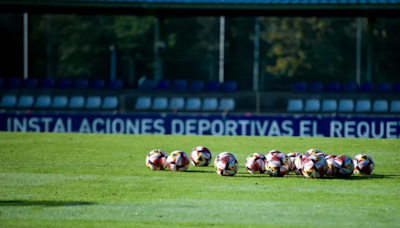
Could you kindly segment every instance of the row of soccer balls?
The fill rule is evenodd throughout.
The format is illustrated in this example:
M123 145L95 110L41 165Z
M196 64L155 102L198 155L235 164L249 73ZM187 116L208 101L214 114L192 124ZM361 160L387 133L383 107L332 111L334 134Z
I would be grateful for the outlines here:
M282 177L291 171L309 178L321 178L327 176L347 177L353 173L357 175L362 174L368 175L372 173L374 166L374 161L368 154L358 154L352 159L344 154L338 156L325 154L318 149L313 148L308 150L303 154L296 152L285 154L276 150L269 151L265 156L260 153L254 153L248 156L246 160L246 169L250 174L259 173L266 173L273 177ZM146 158L146 163L147 167L153 170L162 170L168 168L173 171L186 171L190 162L195 166L208 166L212 159L211 153L206 147L198 146L191 151L190 158L184 151L174 151L168 157L163 150L157 149L149 152ZM237 159L231 152L221 152L214 160L214 166L218 174L222 176L233 176L237 173L239 166Z

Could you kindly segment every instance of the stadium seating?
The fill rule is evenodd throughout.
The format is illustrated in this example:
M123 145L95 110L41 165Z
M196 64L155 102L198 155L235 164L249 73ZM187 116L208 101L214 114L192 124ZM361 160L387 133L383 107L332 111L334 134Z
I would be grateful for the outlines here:
M320 82L312 82L309 87L309 90L307 91L312 92L323 92L324 90L324 83Z
M100 107L104 110L114 110L118 108L118 98L114 96L106 96L105 98L104 96L102 107Z
M236 92L238 88L238 85L236 81L225 81L223 84L223 91L226 92Z
M175 91L182 92L187 90L187 86L188 84L187 80L175 80L173 83L173 90Z
M34 97L31 95L23 95L19 97L17 105L18 108L31 108L33 106L34 102Z
M6 88L13 89L22 87L21 86L22 82L21 78L10 78L6 79Z
M341 84L338 82L331 82L327 84L326 87L326 91L329 92L340 92L341 90Z
M170 81L168 80L159 80L157 83L156 89L159 90L168 90L170 87Z
M320 110L320 101L317 99L308 99L310 100L306 100L305 105L304 111L307 112L319 112Z
M376 87L376 91L382 93L388 93L392 92L392 87L391 83L383 82L382 83L378 83Z
M72 81L71 79L63 78L64 79L59 79L57 83L57 88L62 89L70 89L72 86Z
M117 80L111 80L108 82L107 89L112 90L118 90L123 88L123 82L121 80L115 79Z
M326 99L328 100L323 100L322 104L322 108L321 111L324 112L335 112L337 111L337 107L338 105L336 100L332 99Z
M105 84L105 80L101 79L93 79L90 81L89 88L91 89L100 90L104 88L106 83Z
M200 92L204 90L204 85L205 87L204 81L198 80L193 80L192 82L191 80L189 91L192 92Z
M221 111L233 111L235 108L235 100L231 98L225 98L221 99L219 103L219 108L217 108Z
M393 100L392 102L391 100L390 111L390 112L395 113L400 113L400 100Z
M185 106L184 98L180 97L173 97L175 98L171 98L169 106L170 111L171 110L183 110Z
M206 90L212 92L216 92L220 91L220 83L216 81L210 81L207 83Z
M357 84L354 82L347 82L343 84L342 89L343 92L357 92L358 88Z
M295 84L294 82L293 88L293 92L306 92L307 90L308 85L307 84L306 82L296 82Z
M218 100L215 98L205 98L203 101L201 110L202 109L204 111L216 111L218 107Z
M299 112L303 111L303 101L299 99L291 99L288 101L287 110L289 112Z
M358 112L370 112L371 110L371 102L368 100L357 100L356 105L355 111Z
M29 78L25 80L24 79L23 87L28 89L32 89L37 88L39 83L38 79L34 78Z
M10 94L8 95L4 95L1 100L1 107L4 108L11 108L15 107L17 103L17 99L16 95L12 95Z
M74 87L72 88L77 89L88 89L89 85L89 80L87 79L75 79L74 82Z
M201 107L201 102L200 98L190 98L186 101L186 105L185 110L190 111L199 111Z
M400 83L394 83L393 86L393 92L398 93L400 93Z
M67 96L54 96L52 100L51 107L52 108L57 109L61 109L66 108L68 104L68 100Z
M372 111L375 112L388 112L388 102L385 100L375 100L373 103Z
M135 108L137 110L146 110L150 109L151 105L151 98L149 97L138 97L136 101Z
M51 105L51 97L47 95L41 95L37 97L36 100L34 107L37 108L49 108Z
M353 112L354 108L354 104L353 100L349 99L343 99L339 101L338 110L338 112Z
M101 107L102 103L102 101L100 97L98 96L89 96L86 100L85 108L88 109L99 109Z
M164 97L158 97L154 98L151 109L154 110L166 110L168 106L168 99Z
M53 79L42 79L40 87L46 89L53 89L55 86L55 80Z
M369 82L363 82L362 84L361 82L360 88L360 92L365 92L370 93L374 91L374 87L373 83Z
M153 80L149 79L145 79L141 84L140 82L138 89L139 87L139 90L147 91L150 90L154 90L155 88L155 84Z
M69 109L82 109L85 105L85 100L83 96L72 96L69 101L68 106Z

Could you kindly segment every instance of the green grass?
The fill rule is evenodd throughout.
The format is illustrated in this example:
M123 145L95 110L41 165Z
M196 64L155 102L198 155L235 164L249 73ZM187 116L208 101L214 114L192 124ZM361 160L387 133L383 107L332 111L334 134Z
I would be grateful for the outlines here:
M76 134L0 133L0 227L72 227L76 226L133 227L324 227L400 227L400 163L398 159L400 151L400 140L313 138L174 136L97 135ZM377 163L372 176L353 176L347 179L308 179L291 174L281 178L272 178L266 175L250 175L245 171L244 162L247 156L255 151L265 153L269 150L278 149L285 153L295 151L303 152L312 147L316 147L327 153L353 156L362 152L370 154ZM235 154L240 164L239 173L234 177L221 177L216 174L213 167L196 167L190 166L187 172L151 171L145 165L146 154L152 149L160 148L169 153L174 150L180 149L189 153L192 148L199 145L204 145L212 151L214 156L223 151L229 151Z

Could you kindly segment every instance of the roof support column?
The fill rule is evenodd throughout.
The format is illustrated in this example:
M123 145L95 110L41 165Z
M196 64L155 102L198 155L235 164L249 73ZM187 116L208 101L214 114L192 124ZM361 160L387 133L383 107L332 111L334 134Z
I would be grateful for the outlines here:
M375 18L370 18L369 16L368 21L368 26L367 33L368 31L367 48L367 68L366 73L367 71L366 77L366 81L371 83L373 75L373 33L375 25Z
M153 75L154 80L159 80L163 78L163 61L162 56L165 48L164 35L164 18L160 17L156 17L154 21L154 72L153 70L154 77Z

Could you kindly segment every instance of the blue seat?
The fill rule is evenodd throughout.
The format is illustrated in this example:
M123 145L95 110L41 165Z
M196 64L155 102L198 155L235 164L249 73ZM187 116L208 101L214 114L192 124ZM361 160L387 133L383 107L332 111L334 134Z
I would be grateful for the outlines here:
M6 80L6 88L14 89L16 88L20 88L22 83L22 82L21 78L9 78L7 79Z
M306 92L307 90L308 84L305 82L297 82L293 84L293 92Z
M287 107L287 111L290 112L299 112L303 111L303 101L300 99L290 99L288 102Z
M68 100L67 96L54 96L52 100L52 102L51 107L57 109L61 109L66 108L68 104Z
M62 78L64 79L59 79L57 83L57 88L62 89L70 89L72 86L72 80L67 78Z
M121 80L115 79L117 80L111 80L108 82L107 89L112 90L119 90L123 88L123 82Z
M360 92L367 92L369 93L374 91L374 87L373 83L369 82L363 82L362 84L361 82L360 88Z
M235 100L231 98L222 98L219 103L219 108L217 108L221 111L233 111L235 108Z
M388 112L389 108L388 102L385 100L376 100L373 102L373 106L372 111L375 112Z
M90 81L89 88L91 89L100 90L104 88L106 83L105 84L105 80L101 79L93 79Z
M1 107L4 108L12 108L16 106L17 102L17 96L15 95L8 94L10 95L4 95L1 100Z
M36 100L34 107L37 108L49 108L51 105L51 97L47 95L41 95L37 97Z
M376 91L382 93L391 93L392 91L392 87L391 83L385 82L380 82L382 83L378 83L376 87Z
M223 84L223 91L226 92L234 92L238 90L238 83L235 81L225 81Z
M186 105L185 109L189 111L196 111L200 110L201 106L201 102L200 98L190 98L186 101Z
M46 89L53 89L55 86L55 81L54 79L50 79L46 78L47 79L42 79L41 84L41 86L39 87Z
M337 101L333 99L325 99L327 100L323 100L322 104L322 108L321 111L324 112L336 112L337 110Z
M206 90L212 92L216 92L220 91L220 83L216 81L210 81L207 83Z
M354 108L354 104L353 100L349 99L343 99L339 101L338 111L341 112L353 112Z
M89 86L89 80L87 79L75 79L74 82L74 89L87 89Z
M215 98L205 98L203 101L202 106L202 110L205 111L216 111L218 107L218 100Z
M180 97L173 97L175 98L171 98L169 107L170 110L183 110L185 106L184 98Z
M83 96L72 96L69 101L68 106L69 109L80 109L84 107L85 105L85 100Z
M136 101L135 108L135 109L140 110L145 110L150 109L151 105L151 98L149 97L138 97Z
M33 106L34 102L34 97L30 95L23 95L19 97L17 105L18 108L31 108Z
M326 91L329 92L340 92L341 90L341 84L338 82L329 82L331 83L327 83L326 87Z
M198 80L194 80L192 81L191 81L189 90L191 91L189 92L200 92L204 90L204 85L205 87L204 81Z
M168 108L168 99L164 97L157 97L155 98L154 99L152 105L152 109L155 110L164 110Z
M156 89L159 90L168 90L170 86L170 81L168 80L159 80L157 83Z
M29 78L25 80L24 83L23 87L25 88L32 89L37 88L39 83L38 79L34 78Z
M85 108L88 109L100 109L100 108L102 104L102 102L101 97L97 96L90 96L86 99L86 103Z
M306 99L304 111L307 112L319 112L320 110L320 101L317 99L308 99L307 101Z
M138 87L140 91L141 90L151 90L155 89L155 84L153 80L149 79L145 79L142 83L140 83Z
M104 97L102 106L101 108L105 110L114 110L118 108L118 98L114 96L107 96L105 97Z
M393 92L396 93L400 93L400 83L394 83L393 86Z
M371 110L371 104L370 100L357 100L356 105L355 111L358 112L370 112Z
M187 80L175 80L173 84L173 90L176 91L186 91L187 89L187 84L188 84Z
M320 82L312 82L309 87L308 90L310 92L323 92L324 90L324 83Z
M4 86L4 79L0 77L0 88L3 88Z
M347 82L343 84L342 91L345 92L357 92L358 88L357 84L354 82Z
M390 112L395 113L400 113L400 100L393 100L392 102L391 100L390 111Z

